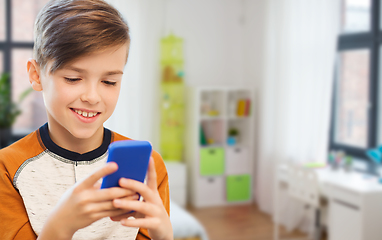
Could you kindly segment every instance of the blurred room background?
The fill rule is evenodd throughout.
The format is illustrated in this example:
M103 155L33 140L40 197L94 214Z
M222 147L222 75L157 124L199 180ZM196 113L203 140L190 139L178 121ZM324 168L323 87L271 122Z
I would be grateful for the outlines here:
M119 101L112 117L106 122L105 126L130 138L149 141L162 154L168 169L172 203L171 214L176 239L244 240L249 239L263 240L302 237L310 239L355 240L381 239L382 231L378 224L382 219L382 188L380 175L382 134L380 122L382 88L381 80L382 8L379 0L180 0L107 0L123 14L131 30L131 44ZM9 73L9 85L0 86L3 101L0 111L6 111L5 103L14 102L20 111L14 122L0 119L0 146L4 147L35 130L47 121L41 92L27 92L30 87L26 71L26 62L32 56L34 20L38 12L48 0L0 0L0 73Z

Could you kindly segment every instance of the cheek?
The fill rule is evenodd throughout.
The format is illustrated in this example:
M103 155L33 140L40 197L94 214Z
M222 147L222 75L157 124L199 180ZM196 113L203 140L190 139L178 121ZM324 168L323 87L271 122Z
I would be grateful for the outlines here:
M108 105L114 109L118 101L119 95L119 91L115 91L114 93L113 91L113 94L108 95L106 100Z
M120 91L120 87L115 87L111 88L105 88L103 89L102 98L104 103L107 107L110 110L114 111L116 105L119 97Z
M60 105L66 105L72 101L73 96L76 96L76 89L70 88L62 84L52 84L43 92L44 94L44 101L48 102L52 109L53 108L57 107Z

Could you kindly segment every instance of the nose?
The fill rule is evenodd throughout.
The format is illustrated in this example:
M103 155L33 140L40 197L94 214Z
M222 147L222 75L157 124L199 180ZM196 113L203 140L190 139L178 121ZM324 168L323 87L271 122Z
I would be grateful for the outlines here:
M93 105L99 102L100 102L101 99L98 87L97 88L97 84L87 84L85 87L83 94L81 96L81 100L88 103Z

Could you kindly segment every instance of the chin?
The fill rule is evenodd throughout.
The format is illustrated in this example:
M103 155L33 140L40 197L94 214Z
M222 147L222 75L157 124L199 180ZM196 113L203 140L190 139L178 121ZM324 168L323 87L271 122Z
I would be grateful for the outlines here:
M83 128L81 129L75 130L70 133L76 138L79 139L88 139L92 137L96 134L98 129L83 129Z

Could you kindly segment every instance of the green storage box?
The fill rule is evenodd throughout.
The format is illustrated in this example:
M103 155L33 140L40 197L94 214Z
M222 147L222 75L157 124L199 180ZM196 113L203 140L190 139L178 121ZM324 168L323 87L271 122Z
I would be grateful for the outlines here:
M231 202L240 201L245 201L250 199L250 195L251 191L250 186L251 188L251 178L249 174L246 174L242 175L233 175L227 176L226 180L227 188L226 195L227 193L227 201Z
M200 173L202 176L221 175L224 173L224 149L222 148L204 148L200 150Z

